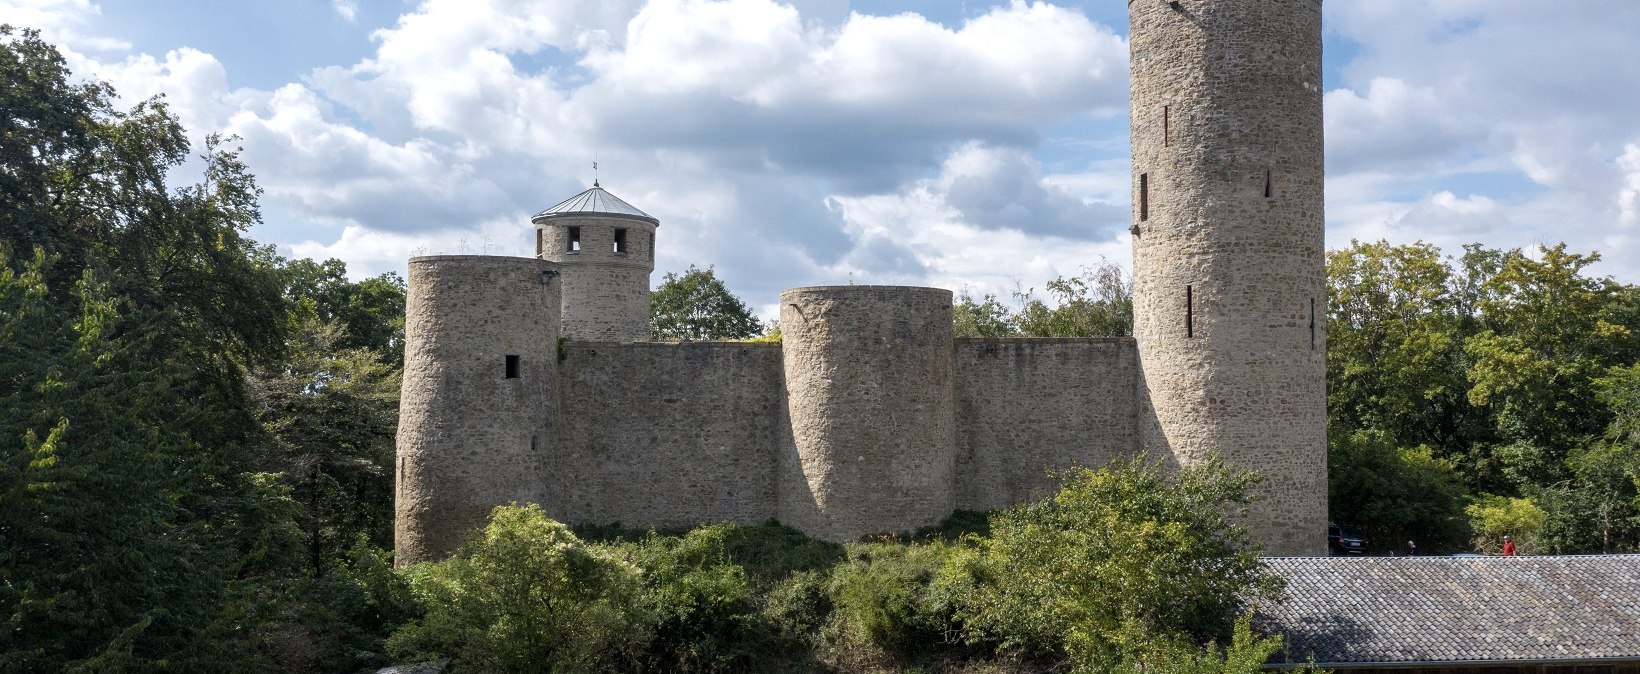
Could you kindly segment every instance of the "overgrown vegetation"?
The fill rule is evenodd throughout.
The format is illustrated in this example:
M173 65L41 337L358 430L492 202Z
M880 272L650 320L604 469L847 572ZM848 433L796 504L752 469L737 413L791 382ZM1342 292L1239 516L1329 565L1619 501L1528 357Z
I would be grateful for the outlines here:
M1255 636L1241 617L1255 599L1275 597L1280 588L1264 571L1255 548L1228 514L1246 502L1255 477L1214 464L1167 475L1155 466L1136 461L1068 473L1055 499L991 514L987 533L974 533L973 514L915 536L836 545L818 542L775 524L753 527L720 524L672 534L596 528L579 537L532 505L500 507L482 535L446 561L419 565L408 572L426 615L408 622L389 642L406 659L450 659L452 671L633 672L821 671L1257 671L1281 639Z

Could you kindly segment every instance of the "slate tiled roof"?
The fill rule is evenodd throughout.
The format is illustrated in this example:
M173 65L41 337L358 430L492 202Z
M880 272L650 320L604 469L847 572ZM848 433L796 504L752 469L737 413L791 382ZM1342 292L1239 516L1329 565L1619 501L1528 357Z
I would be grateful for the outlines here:
M532 219L548 218L575 215L588 215L592 214L625 216L638 218L650 221L658 225L657 219L617 197L595 184L593 187L535 215Z
M1640 555L1593 556L1333 558L1266 558L1270 570L1287 581L1286 601L1260 607L1257 623L1263 631L1286 633L1290 660L1302 663L1311 653L1319 664L1496 663L1550 660L1640 661Z

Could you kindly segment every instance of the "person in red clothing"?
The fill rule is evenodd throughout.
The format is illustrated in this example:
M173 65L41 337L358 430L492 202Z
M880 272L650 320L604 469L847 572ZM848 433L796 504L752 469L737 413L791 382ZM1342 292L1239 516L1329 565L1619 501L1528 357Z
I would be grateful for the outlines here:
M1503 547L1503 556L1516 556L1516 548L1514 543L1510 537L1506 535Z

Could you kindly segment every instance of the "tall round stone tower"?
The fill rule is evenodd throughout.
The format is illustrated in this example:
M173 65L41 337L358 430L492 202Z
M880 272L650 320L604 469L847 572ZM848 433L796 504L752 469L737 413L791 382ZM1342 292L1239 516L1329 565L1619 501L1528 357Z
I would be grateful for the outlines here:
M532 217L536 233L536 257L558 263L563 273L562 316L564 337L571 340L632 342L649 340L650 276L654 267L654 243L658 220L601 188L595 181L594 186Z
M395 481L395 562L401 565L440 558L458 546L486 521L491 508L511 501L541 503L554 437L557 402L557 353L559 290L556 263L531 258L469 255L443 255L411 258L407 285L406 338Z
M1130 0L1131 110L1134 196L1133 233L1135 334L1141 362L1141 442L1148 453L1192 466L1214 452L1235 466L1262 472L1261 499L1243 520L1270 555L1324 555L1327 518L1324 336L1323 139L1321 72L1321 0Z

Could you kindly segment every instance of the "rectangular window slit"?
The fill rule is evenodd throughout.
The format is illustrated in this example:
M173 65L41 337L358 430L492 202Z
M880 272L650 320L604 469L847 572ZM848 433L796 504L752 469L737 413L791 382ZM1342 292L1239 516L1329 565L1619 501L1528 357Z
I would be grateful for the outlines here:
M505 355L505 377L508 379L520 378L520 355Z
M1309 323L1310 337L1310 347L1312 351L1316 349L1316 330L1315 307L1315 297L1310 298Z
M1148 173L1142 173L1139 178L1139 218L1142 222L1148 220Z
M1193 338L1193 286L1187 284L1186 291L1186 306L1185 325L1187 338Z
M627 247L627 229L614 229L614 241L613 252L623 254L628 252Z
M579 252L581 249L581 228L577 226L568 227L568 235L567 252Z
M544 230L540 228L536 228L536 254L538 258L543 254Z
M530 441L530 451L534 452L538 451L538 439L539 441L538 435L532 434Z
M647 257L653 261L654 257L655 232L648 232L646 236L647 248Z
M1170 106L1163 105L1163 118L1162 122L1163 132L1164 147L1170 147Z
M1271 171L1266 170L1265 174L1264 189L1264 198L1271 198L1273 195L1271 177Z

